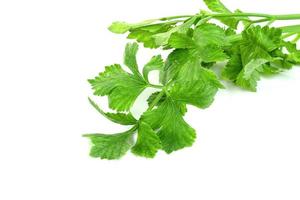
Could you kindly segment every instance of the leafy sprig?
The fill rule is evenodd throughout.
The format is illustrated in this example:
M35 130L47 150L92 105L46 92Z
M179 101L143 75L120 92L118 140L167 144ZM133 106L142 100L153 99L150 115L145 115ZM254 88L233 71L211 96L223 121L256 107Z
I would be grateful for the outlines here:
M296 25L281 27L271 27L272 23L278 20L289 20L300 19L300 14L284 15L273 15L257 13L244 13L240 10L232 11L227 8L218 0L204 0L210 11L201 11L194 15L174 16L148 20L138 23L132 24L124 22L115 22L109 27L110 31L120 34L129 33L128 38L133 39L149 48L159 48L172 50L165 60L159 55L153 57L143 68L141 74L136 58L138 43L128 43L125 48L124 61L127 71L119 64L107 66L103 72L93 79L89 80L96 96L107 96L110 108L116 111L115 113L105 112L89 97L90 104L102 115L113 122L123 125L131 126L128 131L112 135L102 134L86 134L92 143L91 156L106 159L118 159L131 149L132 154L149 158L153 158L159 149L169 153L192 145L196 137L196 131L184 120L184 116L187 111L187 105L192 105L204 109L211 105L218 90L225 88L219 79L229 80L241 88L251 91L256 91L258 80L265 75L273 75L292 68L292 66L300 63L300 52L296 44L300 37L300 25ZM148 86L159 89L147 99L149 107L138 120L129 112L137 98ZM149 73L154 70L159 71L160 81L159 85L152 84L148 77ZM225 62L220 78L211 68L218 62ZM220 20L219 25L209 22L213 19ZM236 29L243 26L242 32ZM293 40L286 40L293 36Z

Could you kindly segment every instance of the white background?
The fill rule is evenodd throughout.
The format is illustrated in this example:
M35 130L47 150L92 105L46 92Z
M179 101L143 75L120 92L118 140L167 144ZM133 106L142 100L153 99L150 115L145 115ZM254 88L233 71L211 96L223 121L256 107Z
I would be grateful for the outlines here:
M92 92L86 80L95 76L107 65L122 62L123 48L127 41L124 35L115 35L108 32L106 28L114 19L134 22L145 19L173 15L197 13L200 8L205 8L201 0L111 0L107 1L95 0L1 0L0 5L0 200L18 200L22 199L41 200L67 199L108 200L130 199L137 200L169 199L236 200L300 200L300 128L299 124L300 102L300 71L298 67L279 76L260 81L257 94L246 92L226 83L227 89L218 93L215 103L207 111L190 107L185 119L198 131L197 140L193 147L182 150L170 155L161 152L152 160L136 157L129 153L120 161L105 161L88 157L90 143L80 134L97 132L112 133L126 130L127 127L115 125L96 113L88 103L87 98ZM300 4L293 0L245 0L235 1L223 0L232 9L240 8L244 11L275 13L299 13ZM141 48L139 59L141 64L145 63L155 52ZM106 109L105 100L96 98ZM136 109L137 114L142 109Z

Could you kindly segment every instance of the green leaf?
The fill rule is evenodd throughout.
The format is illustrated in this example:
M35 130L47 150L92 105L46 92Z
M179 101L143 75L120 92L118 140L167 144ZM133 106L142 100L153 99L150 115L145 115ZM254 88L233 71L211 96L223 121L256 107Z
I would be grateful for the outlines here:
M190 65L191 63L200 66L205 63L210 63L219 61L223 61L227 59L227 56L222 48L213 44L204 44L204 46L195 44L194 48L186 49L177 49L172 52L168 57L166 61L165 68L164 66L165 79L168 80L172 79L183 65Z
M176 63L177 62L173 63L170 67L174 68L178 68L175 70L177 74L176 81L185 80L192 81L196 81L200 80L211 84L219 88L220 88L224 87L222 85L217 78L214 72L201 66L201 54L200 57L197 51L189 50L175 50L172 54L180 60L180 62ZM186 56L185 58L183 57Z
M161 33L166 32L172 28L172 26L168 24L154 24L156 25L151 25L130 30L130 34L128 35L128 39L135 39L139 42L144 44L144 47L149 48L157 48L160 46L155 43L155 40L153 36L159 33Z
M93 146L92 147L90 152L90 156L92 157L111 160L115 159L119 159L126 154L127 151L133 146L134 142L133 138L134 130L132 129L126 132L112 135L98 134L94 134L84 135L84 137L86 137L90 139Z
M161 92L154 92L156 93L152 93L147 100L149 107L153 102L155 98L156 100L157 95ZM178 102L177 104L183 116L187 111L187 107L186 104L182 103L180 103ZM156 105L158 106L160 105L166 100L167 96L165 95L163 95Z
M227 60L228 56L225 53L223 49L215 45L206 45L208 46L199 47L194 50L194 53L200 58L202 62L210 63L211 62L218 62Z
M90 98L88 98L89 101L92 106L102 115L111 121L122 125L135 125L137 122L137 120L133 117L131 113L126 114L124 113L109 113L105 112Z
M136 56L138 49L138 44L136 43L127 43L125 49L124 59L124 63L135 75L140 76L139 70L138 69L138 65L136 60Z
M104 72L100 73L98 76L93 79L89 80L89 81L92 86L95 95L102 96L107 95L109 100L109 107L118 111L128 111L131 107L136 99L139 95L147 86L146 82L141 78L126 72L120 67L122 66L115 64L117 65L107 66Z
M289 53L287 57L287 60L292 63L295 64L300 64L300 50L297 49L297 47L296 43L289 42L285 42L284 45L285 46Z
M229 44L226 37L225 30L218 26L214 24L213 24L206 23L199 26L195 29L193 38L196 44L200 46L213 45L217 46L221 46L221 47Z
M110 25L108 29L112 32L117 34L121 34L125 33L130 30L130 29L132 25L125 22L119 21L115 21L117 22L114 22Z
M267 64L262 65L260 72L261 74L269 76L267 75L274 75L279 73L283 71L280 66L279 68L275 63L271 62L269 63L265 63Z
M252 91L256 91L257 83L260 79L260 74L275 74L280 72L284 69L290 69L291 65L288 59L288 56L282 52L282 44L284 43L281 38L282 32L280 29L274 28L256 26L247 29L242 32L242 40L234 43L227 51L227 52L231 57L229 61L225 67L222 72L222 76L227 79L233 81L234 83L242 88Z
M263 65L273 60L272 55L271 57L270 53L281 46L281 30L274 28L255 26L257 27L250 28L246 30L242 33L243 38L241 42L240 49L242 62L244 67L240 74L238 75L236 83L239 86L245 89L252 91L256 91L257 82L260 78L259 77L259 71Z
M126 114L124 113L106 113L107 117L112 121L119 124L124 125L135 125L137 122L137 120L133 117L131 113Z
M228 62L224 68L223 67L222 73L222 77L228 80L235 81L242 70L243 68L242 60L241 59L241 55L237 53L235 54L233 54Z
M247 63L254 58L258 56L263 57L268 57L267 51L268 52L270 52L280 47L282 39L281 38L282 33L280 29L274 28L256 26L245 30L242 34L243 38L241 46L241 50L242 54L246 54L243 59L243 63ZM264 54L261 56L260 53Z
M166 61L164 69L165 77L166 80L170 80L174 78L177 74L181 67L186 64L191 56L191 51L182 49L177 49L170 53Z
M259 71L259 67L263 67L261 66L269 61L268 60L262 59L257 59L253 60L247 64L238 76L237 79L236 84L240 86L242 88L255 92L256 90L257 85L257 81L260 80Z
M160 140L158 136L148 124L142 121L139 124L137 141L135 145L133 146L131 150L135 155L142 156L147 158L151 158L155 157L156 154L159 149L161 149L161 144Z
M153 93L148 97L147 102L149 106L151 105L156 98L160 92L157 92ZM160 99L157 104L158 107L162 102L164 102L166 98L167 98L165 94L160 98Z
M288 59L289 61L295 64L300 64L300 51L296 52L289 54Z
M225 51L220 47L227 45L228 43L226 38L225 31L221 28L215 25L209 24L203 24L195 29L195 30L192 38L185 34L179 34L177 33L173 34L169 41L169 46L179 49L190 49L190 51L180 52L181 56L178 56L177 53L173 53L169 56L167 61L166 68L169 68L170 63L176 63L177 66L183 64L181 63L187 61L191 57L198 57L195 59L205 63L211 63L219 61L223 61L227 59L227 55L223 52Z
M178 74L181 69L183 69L182 73L182 77L184 77L186 73L187 74L191 75L191 77L187 77L185 78L190 78L193 80L198 80L198 78L197 74L192 74L196 71L193 70L201 70L202 63L205 62L209 63L210 62L222 61L226 59L228 57L221 50L217 49L216 49L212 46L206 46L207 50L203 52L199 49L193 49L187 50L181 49L175 50L168 56L164 70L168 72L169 79L173 78ZM190 70L188 69L191 68Z
M195 48L195 43L192 38L185 34L179 33L173 33L170 38L168 42L168 44L170 47L179 49L184 48L182 49L189 48Z
M157 46L162 46L167 45L170 38L172 34L176 32L181 33L187 33L190 27L194 24L198 17L199 16L196 16L192 17L187 20L182 24L173 28L172 28L166 32L157 34L152 37L154 38Z
M200 108L207 108L213 102L215 94L216 94L219 88L225 88L219 81L214 72L202 66L204 62L213 62L226 59L226 55L218 47L207 45L205 51L199 47L192 49L178 49L172 52L169 56L166 63L165 68L165 74L167 80L172 80L173 83L170 92L171 97L176 100L182 103L186 104L190 104L196 106Z
M221 13L233 13L219 0L204 0L205 3L210 10L214 12ZM237 20L233 18L219 18L219 20L230 27L234 29L236 29L238 24L238 20Z
M144 66L143 71L143 75L145 79L145 80L149 82L148 77L148 76L151 71L158 70L162 70L164 65L164 61L161 56L162 55L160 55L152 57L150 61Z
M196 106L200 108L207 108L213 102L215 94L216 94L219 88L224 88L222 84L219 81L217 77L214 72L201 66L201 63L197 57L196 58L190 55L185 61L180 64L173 86L170 92L171 97L177 101L189 104Z
M231 11L227 8L225 6L220 0L203 0L209 9L212 11L220 13L230 13Z
M122 34L127 32L131 30L132 29L136 29L140 27L151 25L154 22L158 20L152 19L154 20L149 20L143 21L139 23L131 24L126 22L120 21L113 22L109 27L108 29L112 32L118 34Z
M166 98L166 100L154 110L145 112L141 118L152 127L152 129L156 130L159 137L161 141L162 147L163 150L168 153L187 147L192 146L196 137L195 130L186 123L183 118L180 108L175 101L170 98Z
M271 52L270 54L273 58L269 65L275 67L275 68L279 68L283 71L284 70L288 70L292 68L293 66L294 65L298 63L295 63L295 60L290 59L293 54L293 53L290 52L286 54L286 53L282 52L285 50L283 44L283 46Z

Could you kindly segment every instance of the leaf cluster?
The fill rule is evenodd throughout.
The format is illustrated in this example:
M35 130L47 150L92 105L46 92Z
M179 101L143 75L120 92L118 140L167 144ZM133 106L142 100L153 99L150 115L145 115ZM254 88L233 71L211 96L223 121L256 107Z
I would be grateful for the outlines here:
M240 88L256 92L258 82L263 75L274 75L291 68L295 65L300 63L300 52L297 48L296 41L288 41L286 32L287 28L279 28L271 27L270 23L266 25L256 24L257 21L251 19L238 10L233 12L218 0L204 0L210 11L202 11L196 15L179 17L172 17L145 21L137 24L131 24L124 22L114 22L109 28L111 32L122 34L128 32L128 38L137 41L126 45L124 56L124 66L117 64L106 66L105 71L89 81L96 96L107 96L110 108L116 111L111 113L104 111L89 97L90 104L102 115L113 122L123 125L131 126L126 132L109 135L105 134L85 134L92 142L91 156L103 159L119 159L129 151L138 156L153 158L160 149L168 153L193 145L196 137L196 131L185 121L184 116L187 111L187 104L202 109L208 108L212 104L219 89L224 89L221 79L230 81ZM159 55L154 56L141 70L136 59L139 45L135 42L141 43L148 48L159 48L172 50L165 60ZM137 98L147 87L155 87L159 90L148 97L148 110L141 115L140 119L135 119L130 111ZM159 85L152 84L148 77L149 73L155 70L159 71L160 81ZM219 62L224 63L220 77L210 68ZM218 24L210 23L211 19L220 20ZM238 33L237 26L243 26L243 30ZM267 18L260 21L272 21ZM293 29L293 34L299 33Z

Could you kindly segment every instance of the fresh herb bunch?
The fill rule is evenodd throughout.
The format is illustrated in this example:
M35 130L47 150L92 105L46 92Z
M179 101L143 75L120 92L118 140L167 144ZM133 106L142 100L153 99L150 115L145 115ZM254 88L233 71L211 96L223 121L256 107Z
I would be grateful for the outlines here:
M244 13L239 10L232 12L218 0L203 0L212 12L204 11L194 15L175 16L149 20L134 24L122 22L115 22L108 28L112 32L120 34L129 32L128 39L134 39L148 48L159 48L172 50L165 62L160 55L153 57L144 67L142 73L140 73L136 59L139 44L135 43L126 44L124 62L131 72L127 72L118 64L107 66L105 70L93 79L89 80L96 96L107 96L109 101L109 107L118 112L112 113L105 113L94 101L89 98L90 103L97 111L108 119L116 123L132 127L126 132L111 135L103 134L90 134L86 135L92 142L91 156L103 159L118 159L131 149L131 152L138 156L153 158L160 149L168 153L191 146L196 139L196 131L185 121L183 117L187 111L187 105L192 105L204 109L211 105L218 90L224 87L215 73L210 69L215 63L227 61L222 70L222 78L231 81L237 86L250 91L256 91L257 83L262 75L273 75L292 68L292 66L300 63L300 52L297 48L296 43L300 38L300 25L280 27L271 27L272 23L279 20L291 20L300 19L300 14L284 15L274 15L255 13ZM149 107L139 119L135 119L129 111L139 95L146 87L152 87L160 89L148 98ZM148 78L148 73L154 70L158 70L160 74L160 85L153 85ZM220 21L221 26L210 22L212 19ZM242 31L237 31L238 26L244 26ZM133 138L137 134L136 142Z

